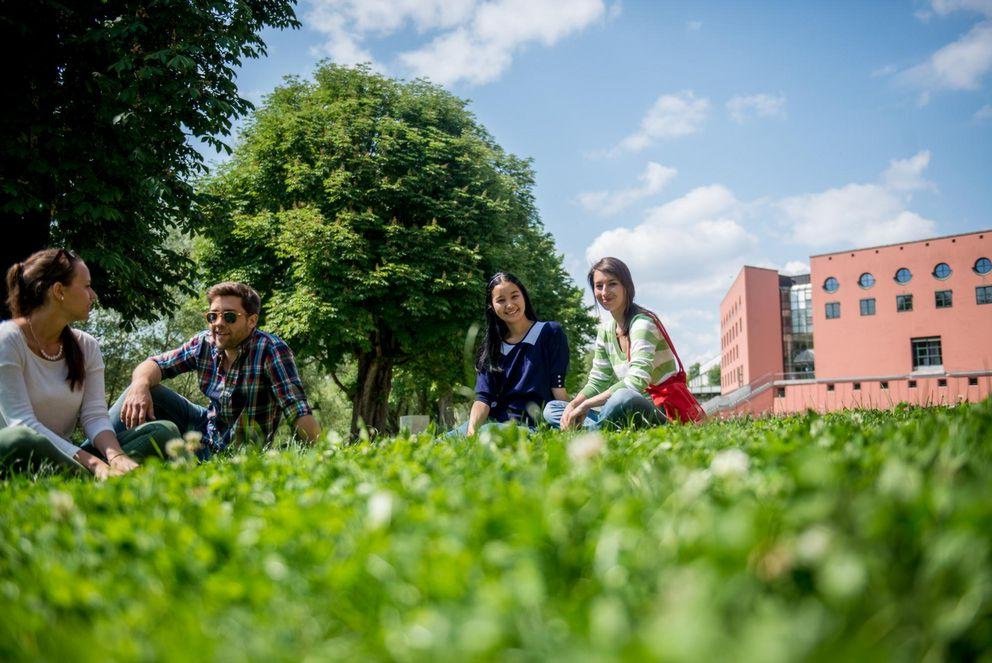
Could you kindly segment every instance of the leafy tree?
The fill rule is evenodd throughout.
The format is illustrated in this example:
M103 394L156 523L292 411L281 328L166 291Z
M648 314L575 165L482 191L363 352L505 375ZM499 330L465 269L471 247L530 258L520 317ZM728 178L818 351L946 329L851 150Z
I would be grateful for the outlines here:
M716 364L707 371L709 383L712 386L720 386L721 382L721 371L720 364Z
M701 362L696 362L691 364L688 370L687 375L687 379L690 380L694 379L700 375L701 367Z
M0 136L5 150L0 178L0 216L6 240L0 248L0 270L51 243L74 248L86 259L103 292L104 303L121 312L127 325L173 307L175 288L192 274L193 262L165 243L174 230L191 231L196 225L192 179L205 172L204 160L194 145L199 139L219 150L228 149L220 137L229 135L232 119L253 107L237 94L234 67L266 52L259 32L266 27L297 27L292 0L160 0L154 3L129 0L0 0L0 38L17 60L8 67L4 102L0 107Z
M532 197L533 174L529 162L505 153L466 108L466 102L427 82L396 82L368 70L324 64L316 70L313 83L291 78L273 92L249 122L231 162L203 184L204 213L210 221L205 232L213 244L204 260L216 277L240 278L254 285L264 296L268 324L289 340L299 355L317 357L353 400L352 431L362 422L377 429L387 428L387 402L396 365L404 365L428 386L463 381L462 349L469 324L480 321L486 278L498 269L515 269L531 286L545 317L557 316L569 325L577 346L589 332L589 320L581 305L581 295L561 268L561 259L539 220ZM354 383L344 383L335 372L350 359L358 365Z

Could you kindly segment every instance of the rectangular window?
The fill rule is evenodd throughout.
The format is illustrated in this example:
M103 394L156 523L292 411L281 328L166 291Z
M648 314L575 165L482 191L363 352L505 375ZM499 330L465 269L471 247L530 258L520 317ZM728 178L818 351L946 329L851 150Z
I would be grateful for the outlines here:
M833 392L835 389L835 385L831 383L828 383L827 386L827 391L829 392Z
M909 388L915 388L917 387L917 383L916 380L909 380L908 383Z
M860 299L860 312L861 316L868 316L875 315L876 311L876 300L873 298Z
M992 285L988 285L986 286L980 286L976 287L976 300L977 304L992 304Z
M905 312L913 310L913 296L909 294L907 295L897 295L896 302L898 312Z
M840 302L827 302L825 310L827 319L835 319L840 317Z
M938 380L938 387L946 387L947 385L947 381L945 378L941 378L939 379Z
M971 386L977 386L978 384L978 378L976 377L969 377L968 380L968 385Z
M925 367L942 366L942 360L941 337L911 338L913 365L914 370Z
M861 383L859 382L854 382L853 385L853 390L858 391L862 390L861 389Z
M952 291L950 290L935 291L935 300L936 308L948 308L952 307Z
M880 381L880 388L883 389L887 390L889 387L888 381Z
M785 396L785 388L783 387L777 387L776 390L776 396L779 398L784 398Z

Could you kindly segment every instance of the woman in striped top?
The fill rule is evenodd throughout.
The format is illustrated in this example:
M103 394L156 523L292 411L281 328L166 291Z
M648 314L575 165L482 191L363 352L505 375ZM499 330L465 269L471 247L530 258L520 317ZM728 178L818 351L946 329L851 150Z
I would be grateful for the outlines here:
M586 385L571 402L553 401L546 405L544 415L550 425L564 429L582 426L587 429L618 428L628 425L652 426L665 423L666 417L663 411L655 405L648 392L649 388L662 382L678 370L674 355L656 323L654 314L634 303L635 289L628 266L618 259L608 256L594 264L588 275L588 281L598 303L611 314L598 331L592 368Z

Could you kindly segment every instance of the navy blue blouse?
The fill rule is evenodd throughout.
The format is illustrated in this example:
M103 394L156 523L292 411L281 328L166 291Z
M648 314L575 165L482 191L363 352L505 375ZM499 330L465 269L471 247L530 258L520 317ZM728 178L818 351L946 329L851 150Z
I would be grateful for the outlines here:
M499 362L502 372L488 371L478 372L475 388L476 400L490 406L489 419L499 422L518 420L529 425L536 425L545 403L553 399L552 388L564 387L569 361L568 342L560 324L553 321L537 321L522 340L515 344L502 343ZM530 403L533 414L527 410Z

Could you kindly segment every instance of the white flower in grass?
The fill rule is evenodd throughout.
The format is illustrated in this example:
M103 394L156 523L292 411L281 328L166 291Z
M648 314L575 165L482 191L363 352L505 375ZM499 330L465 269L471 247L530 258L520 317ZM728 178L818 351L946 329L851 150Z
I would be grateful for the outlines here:
M368 513L367 517L369 526L373 528L378 528L388 524L391 518L393 507L393 495L387 491L377 491L371 495L368 501Z
M821 525L816 525L804 531L798 538L795 546L797 557L802 561L808 563L812 563L820 561L828 553L832 539L832 535L830 529Z
M606 445L606 442L602 435L597 432L591 432L573 438L569 443L567 452L570 458L573 462L584 462L602 453Z
M202 434L197 431L189 431L184 434L183 438L185 442L185 451L191 454L195 453L202 447Z
M57 490L50 493L49 500L51 510L55 518L59 520L63 520L71 514L75 509L74 499L71 494Z
M177 458L185 453L186 449L186 441L180 438L176 438L166 442L165 449L166 455L171 458Z
M710 470L714 476L724 478L740 476L747 474L749 466L749 458L747 454L739 449L734 448L724 450L716 454L710 466Z

